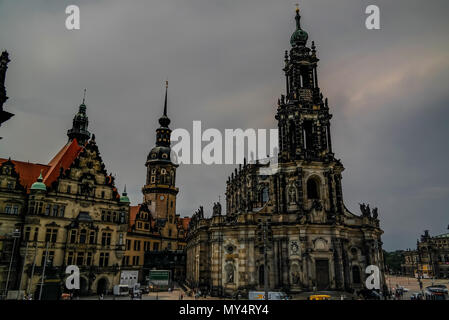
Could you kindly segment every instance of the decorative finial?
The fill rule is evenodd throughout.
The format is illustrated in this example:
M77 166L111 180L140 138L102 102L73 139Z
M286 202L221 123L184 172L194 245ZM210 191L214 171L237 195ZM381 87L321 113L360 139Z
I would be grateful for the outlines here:
M301 17L299 13L300 12L299 8L299 4L296 4L296 17L295 15L296 25L297 29L301 29L300 24L300 19Z
M123 195L125 195L126 197L127 193L126 188L126 184L125 183Z
M86 93L87 89L84 89L83 101L82 104L85 104Z

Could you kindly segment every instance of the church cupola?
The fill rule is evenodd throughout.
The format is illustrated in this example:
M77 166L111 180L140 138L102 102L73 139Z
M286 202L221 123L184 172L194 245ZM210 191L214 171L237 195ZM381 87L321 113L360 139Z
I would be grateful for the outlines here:
M80 145L84 145L89 139L91 134L88 130L88 118L86 113L85 96L86 91L85 89L82 103L79 107L78 113L74 116L72 129L68 130L67 134L69 138L69 142L76 138Z
M43 182L42 169L38 178L36 182L32 184L30 190L35 192L37 191L41 191L45 192L46 190L46 186Z
M292 35L291 38L290 42L292 46L292 47L299 46L305 46L307 42L308 38L308 36L307 32L301 29L300 22L301 17L299 13L299 7L297 7L296 10L296 14L295 18L296 22L296 29Z

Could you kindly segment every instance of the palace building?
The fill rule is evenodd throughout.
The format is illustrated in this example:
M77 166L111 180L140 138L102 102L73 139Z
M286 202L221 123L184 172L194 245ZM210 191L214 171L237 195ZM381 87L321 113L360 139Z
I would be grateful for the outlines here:
M278 101L276 117L279 131L279 151L276 165L260 161L250 164L246 162L228 178L226 185L226 214L221 214L221 204L215 203L212 217L205 218L202 206L191 218L187 243L187 280L190 286L210 290L213 295L228 295L251 290L264 290L266 283L268 290L284 290L288 292L319 290L353 290L363 288L366 277L365 270L368 265L379 266L381 288L384 283L382 245L377 208L370 210L369 205L361 204L361 216L348 211L343 201L342 180L343 164L335 156L332 148L330 124L331 116L327 98L323 99L318 83L317 65L319 61L314 41L308 47L308 33L301 28L299 9L296 10L296 29L290 38L291 50L285 52L285 67L286 92Z
M430 278L442 278L449 279L449 233L441 234L432 237L427 229L417 242L417 248L414 250L408 250L403 252L404 261L401 266L404 275L413 277Z
M94 136L88 130L88 119L84 100L73 120L73 126L67 133L69 140L48 164L43 164L0 158L0 289L3 295L12 290L19 290L40 297L42 284L42 298L58 298L67 276L65 272L67 265L77 265L80 269L80 294L95 293L105 293L120 281L120 268L124 253L128 219L129 201L125 192L121 197L115 186L114 176L107 173Z
M169 126L171 121L167 115L167 94L168 88L166 87L165 99L163 115L159 120L160 127L156 130L156 144L149 153L145 164L147 168L146 173L146 183L142 189L143 197L143 203L137 206L130 207L129 224L126 243L126 251L123 264L125 269L134 270L140 270L139 279L144 283L144 276L148 275L149 270L154 268L158 269L171 270L173 279L183 280L185 276L185 257L183 252L186 245L187 230L190 218L182 218L176 212L176 197L179 191L176 185L176 170L178 166L172 158L170 137L172 132ZM160 259L161 253L166 259Z

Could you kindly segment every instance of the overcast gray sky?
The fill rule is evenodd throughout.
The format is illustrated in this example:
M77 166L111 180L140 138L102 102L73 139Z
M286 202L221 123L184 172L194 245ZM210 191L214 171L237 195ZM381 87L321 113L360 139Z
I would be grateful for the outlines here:
M133 205L142 201L141 188L145 181L145 159L155 142L155 133L162 110L163 82L169 80L169 116L172 120L171 127L191 129L193 120L201 120L204 128L277 128L274 116L276 99L284 92L283 53L289 46L289 38L294 29L294 0L156 0L148 1L92 0L86 1L36 0L30 1L0 0L0 48L10 51L11 61L7 75L7 109L16 115L0 128L0 156L46 164L67 141L66 133L82 99L83 89L87 88L87 107L90 131L94 133L108 171L115 174L120 192L126 183ZM344 198L348 208L359 215L359 201L379 207L384 245L387 250L414 247L423 229L430 229L432 234L447 232L449 221L448 125L449 77L449 2L445 0L416 1L356 0L301 0L302 26L317 44L319 59L319 82L324 95L328 97L333 116L332 129L334 151L346 167L343 177ZM178 169L177 182L180 189L177 206L181 216L189 215L201 204L209 214L213 202L224 198L225 183L234 166L185 165ZM65 7L71 4L79 5L81 12L81 31L65 30ZM370 4L379 5L381 12L381 30L366 30L364 9Z

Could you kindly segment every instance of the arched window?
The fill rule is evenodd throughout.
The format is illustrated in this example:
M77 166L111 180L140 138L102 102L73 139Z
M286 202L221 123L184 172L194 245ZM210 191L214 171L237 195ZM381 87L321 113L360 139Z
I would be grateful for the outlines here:
M261 201L262 203L266 203L269 199L269 192L268 187L263 187L261 191Z
M308 199L318 199L320 198L319 191L319 183L318 179L314 178L310 178L307 182L307 195Z
M353 283L356 284L360 284L361 282L360 274L360 270L358 266L354 266L352 267Z
M80 232L79 243L84 244L86 241L87 232L86 229L82 229Z

